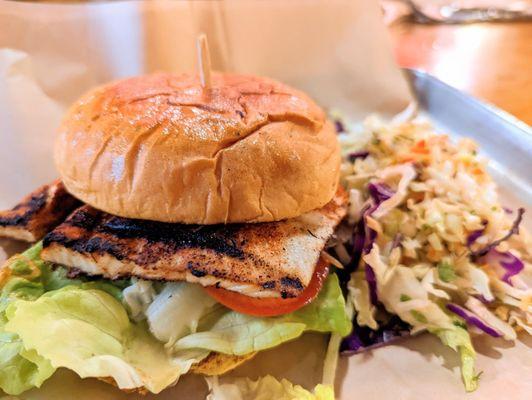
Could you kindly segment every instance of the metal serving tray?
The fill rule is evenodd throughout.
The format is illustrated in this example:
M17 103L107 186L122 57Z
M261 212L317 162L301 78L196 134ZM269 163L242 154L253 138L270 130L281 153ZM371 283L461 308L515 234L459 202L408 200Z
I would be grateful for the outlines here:
M438 130L447 132L452 136L473 138L479 145L480 154L489 159L489 171L504 191L516 197L521 204L532 207L532 131L531 127L509 114L491 105L474 98L448 85L428 74L417 70L406 69L406 72L418 102L421 115L428 116Z

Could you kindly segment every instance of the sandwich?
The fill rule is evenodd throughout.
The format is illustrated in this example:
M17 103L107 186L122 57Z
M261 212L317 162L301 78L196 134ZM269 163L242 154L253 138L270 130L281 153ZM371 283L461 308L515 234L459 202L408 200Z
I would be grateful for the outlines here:
M158 393L175 384L187 372L218 377L261 352L297 338L307 331L346 336L352 327L337 275L323 250L347 211L347 195L339 185L341 156L334 126L307 95L275 80L254 76L216 73L208 90L202 87L196 75L157 74L126 79L98 87L80 98L67 112L57 133L54 156L60 179L35 190L11 210L0 212L0 235L33 243L29 249L6 260L0 271L0 390L13 395L41 385L59 368L68 368L83 378L95 377L126 391Z

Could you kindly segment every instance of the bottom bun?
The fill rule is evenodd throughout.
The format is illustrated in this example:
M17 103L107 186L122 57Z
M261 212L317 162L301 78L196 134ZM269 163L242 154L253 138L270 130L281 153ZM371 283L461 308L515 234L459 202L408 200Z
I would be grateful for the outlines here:
M212 376L221 375L234 369L240 365L254 357L258 353L254 352L242 356L230 355L213 352L199 363L191 367L191 372L208 376Z
M199 363L192 366L190 372L201 375L210 376L216 376L221 375L234 369L254 357L258 353L254 352L242 356L222 354L222 353L213 352L211 353ZM150 393L147 389L143 387L131 389L120 389L127 393L138 393L144 395ZM114 379L109 377L98 378L98 379L114 386L118 387Z

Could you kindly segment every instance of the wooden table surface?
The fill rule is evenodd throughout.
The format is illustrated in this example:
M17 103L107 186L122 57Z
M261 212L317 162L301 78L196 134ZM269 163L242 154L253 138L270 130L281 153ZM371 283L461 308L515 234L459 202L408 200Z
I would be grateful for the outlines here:
M481 23L465 25L419 25L404 19L394 22L390 26L397 60L401 66L423 69L447 83L479 98L489 102L514 115L532 126L532 22L494 23Z

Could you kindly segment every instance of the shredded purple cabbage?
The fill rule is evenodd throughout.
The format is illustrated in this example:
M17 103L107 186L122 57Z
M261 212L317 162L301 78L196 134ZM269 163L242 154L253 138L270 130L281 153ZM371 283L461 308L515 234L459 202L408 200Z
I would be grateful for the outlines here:
M472 245L477 239L483 235L484 231L484 229L478 229L480 230L476 230L470 233L467 238L467 245L468 247Z
M375 273L372 267L366 263L365 266L365 277L368 284L369 290L370 300L372 304L376 306L378 303L377 286L377 282Z
M380 347L388 344L403 337L409 336L411 328L408 324L404 322L397 316L392 316L387 322L380 325L378 330L373 330L368 327L362 327L357 324L355 319L353 330L351 334L343 339L340 350L342 355L349 356L368 350Z
M393 242L392 240L391 250L392 250L400 246L402 239L403 241L403 236L401 233L397 233L394 237Z
M476 294L472 296L474 297L484 304L488 305L489 304L493 303L493 300L491 301L485 298L483 295L479 294Z
M365 276L368 284L369 290L370 300L373 305L378 305L377 284L376 277L372 267L365 263ZM364 224L365 234L365 238L364 245L362 250L362 254L368 254L371 250L375 241L377 236L377 232L369 227L365 222ZM367 214L363 218L363 220L375 210L376 206L369 208Z
M516 256L509 252L501 252L495 249L491 249L488 253L483 259L490 264L496 264L500 266L505 271L500 279L510 285L512 285L510 278L515 275L519 274L524 268L524 263Z
M372 229L367 225L366 220L378 207L384 201L394 195L394 191L389 186L384 183L369 183L368 188L372 201L363 208L361 214L361 218L355 226L353 233L353 247L352 260L353 270L357 268L360 262L362 255L370 253L377 236L377 232ZM369 289L371 303L377 306L378 300L376 276L371 266L364 264L365 274Z
M334 122L335 128L337 133L341 133L346 132L345 126L344 125L342 121L338 119L337 118Z
M369 156L370 153L367 151L360 151L356 152L353 152L349 154L348 155L348 160L351 162L353 162L357 159L364 159Z
M371 214L377 207L373 205L368 205L362 209L362 216L354 228L353 235L353 250L350 264L352 267L353 271L358 268L362 255L370 252L377 235L377 234L373 229L369 228L365 221L367 216ZM369 265L365 264L364 266L365 270L365 275L368 283L370 294L370 299L373 305L377 305L377 297L376 278L373 270Z
M513 223L511 228L508 233L501 238L496 240L484 247L478 250L471 253L471 256L473 260L486 255L489 252L496 247L501 243L509 239L513 235L519 233L519 227L522 221L525 212L524 208L519 208L517 211L517 216Z
M368 189L369 193L375 202L377 206L386 200L392 197L395 193L387 184L383 183L368 183Z
M488 222L486 221L482 221L483 227L483 228L476 230L470 233L467 238L467 246L469 247L480 237L484 234L486 226L487 226Z
M358 255L359 256L361 255L364 248L365 236L365 229L364 224L362 219L357 225L354 230L353 241L353 253Z
M365 230L365 241L363 249L363 254L368 254L371 250L375 241L377 236L377 232L374 230L370 228L369 228L366 223Z
M361 254L367 254L371 250L373 242L376 238L376 232L367 226L366 222L366 218L378 207L374 205L368 204L363 207L360 220L357 223L354 228L353 235L353 255L360 259Z
M360 219L356 224L353 231L353 252L352 257L355 268L359 265L360 258L367 246L366 244L368 235L368 230L365 220L366 216L374 210L374 206L370 204L366 204L361 211L361 215Z
M474 326L478 328L489 335L493 337L501 337L502 334L487 324L473 313L466 309L456 304L452 303L448 303L446 306L448 310L454 313L459 316L465 320L467 324Z
M377 236L377 232L370 228L365 221L366 217L370 216L379 206L383 202L387 200L395 194L395 193L389 186L384 183L369 183L368 188L370 195L374 202L374 206L369 208L363 215L362 220L364 221L365 229L365 239L362 251L363 254L368 254L373 246ZM375 274L371 266L365 264L365 276L368 284L371 303L374 305L378 305L377 283Z

